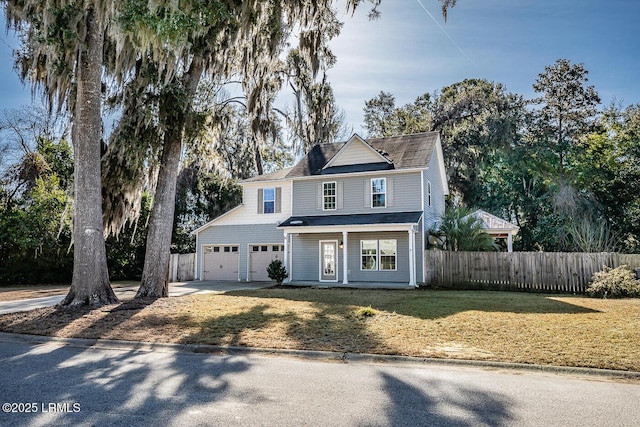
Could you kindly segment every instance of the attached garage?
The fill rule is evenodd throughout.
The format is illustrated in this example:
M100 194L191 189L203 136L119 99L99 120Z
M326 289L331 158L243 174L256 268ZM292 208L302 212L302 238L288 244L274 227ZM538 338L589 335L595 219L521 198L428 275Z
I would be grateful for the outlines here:
M235 281L239 280L239 246L235 245L207 245L203 247L203 271L202 280L226 280Z
M267 273L267 268L272 260L278 259L284 262L284 246L281 244L250 244L249 249L250 281L271 281Z

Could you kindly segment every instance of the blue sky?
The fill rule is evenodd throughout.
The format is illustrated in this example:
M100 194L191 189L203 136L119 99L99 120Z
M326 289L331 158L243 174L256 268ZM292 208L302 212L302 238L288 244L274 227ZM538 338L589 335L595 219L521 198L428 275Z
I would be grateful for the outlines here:
M339 62L328 72L339 106L345 110L347 120L357 133L366 133L361 129L364 101L373 98L382 90L395 94L398 106L412 101L419 95L468 78L483 78L505 84L508 90L532 98L534 94L531 87L540 72L560 58L565 58L574 63L582 62L589 71L589 83L595 86L605 105L616 99L624 105L640 103L640 2L636 0L484 0L459 0L457 6L451 10L446 24L441 20L439 3L435 0L382 0L380 20L370 22L363 7L354 17L343 15L345 22L342 34L331 43ZM12 108L31 103L31 92L21 84L13 68L10 47L16 47L17 43L10 33L1 32L0 40L0 109ZM422 6L426 8L440 25L436 24Z

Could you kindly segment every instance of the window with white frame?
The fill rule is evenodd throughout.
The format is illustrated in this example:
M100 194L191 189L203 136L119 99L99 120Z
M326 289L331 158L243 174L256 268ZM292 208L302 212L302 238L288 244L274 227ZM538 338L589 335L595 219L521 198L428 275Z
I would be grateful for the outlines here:
M374 271L397 271L397 240L393 239L385 239L383 240L361 240L361 270Z
M263 213L275 213L275 188L263 188Z
M430 208L432 204L432 195L431 182L429 181L427 181L427 204Z
M388 270L393 271L397 270L397 240L379 240L379 251L380 263L379 261L380 270Z
M375 178L371 180L371 207L386 207L386 178Z
M369 270L376 271L378 270L377 257L377 240L361 240L361 270Z
M323 210L327 211L328 210L336 210L337 206L337 193L336 182L323 182Z

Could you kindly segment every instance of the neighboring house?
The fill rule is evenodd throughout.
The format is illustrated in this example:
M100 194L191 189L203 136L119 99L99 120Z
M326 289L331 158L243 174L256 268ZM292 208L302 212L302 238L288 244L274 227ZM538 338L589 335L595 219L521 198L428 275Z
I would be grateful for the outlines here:
M424 281L424 231L433 226L443 213L448 190L439 134L435 132L365 140L355 134L347 142L317 145L293 167L242 181L243 201L241 205L217 218L195 231L197 249L196 276L203 280L267 281L266 266L275 258L282 260L287 268L290 283L309 284L320 283L356 286L360 283L378 282L414 286Z
M482 210L478 210L463 218L471 216L478 218L481 222L481 226L485 232L495 239L506 239L508 252L513 252L513 237L519 232L519 227L501 218L495 216Z

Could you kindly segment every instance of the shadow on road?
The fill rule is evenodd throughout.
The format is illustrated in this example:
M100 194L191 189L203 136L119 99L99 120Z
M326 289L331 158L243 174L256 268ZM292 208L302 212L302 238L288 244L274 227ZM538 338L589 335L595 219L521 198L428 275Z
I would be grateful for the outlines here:
M493 426L497 427L513 425L514 421L511 408L513 404L507 396L487 392L472 385L455 387L452 383L434 379L430 379L420 387L401 380L387 373L383 372L381 376L384 382L383 389L390 402L385 410L389 425L403 425L436 427L441 426ZM422 391L426 388L428 392Z

